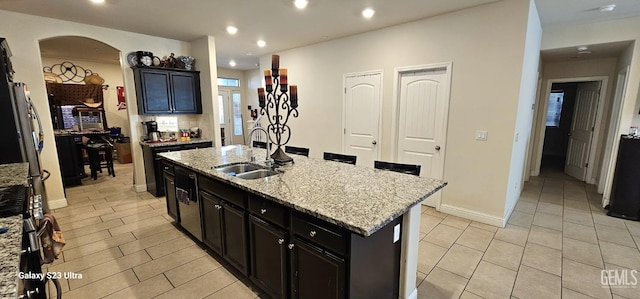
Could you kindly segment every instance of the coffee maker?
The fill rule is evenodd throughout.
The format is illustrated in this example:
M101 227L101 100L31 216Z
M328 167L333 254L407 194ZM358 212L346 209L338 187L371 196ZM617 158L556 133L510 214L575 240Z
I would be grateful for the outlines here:
M158 131L158 127L157 122L152 120L153 121L150 121L142 122L144 130L145 128L144 136L146 137L144 137L146 141L156 142L161 141L160 138L160 134Z

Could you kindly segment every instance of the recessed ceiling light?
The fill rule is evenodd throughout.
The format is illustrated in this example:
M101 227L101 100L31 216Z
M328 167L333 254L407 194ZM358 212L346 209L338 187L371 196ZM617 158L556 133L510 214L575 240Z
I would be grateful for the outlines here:
M374 10L371 8L367 8L362 11L362 16L366 18L370 18L375 14L375 10Z
M266 46L266 42L263 40L259 40L258 39L257 44L259 47L264 47Z
M105 2L105 0L90 0L92 3L97 4L101 4Z
M294 5L299 9L304 9L308 4L308 0L294 0Z
M235 67L236 66L236 62L234 60L230 60L229 63L229 64L231 67Z
M227 25L226 30L229 34L233 34L232 35L237 33L238 30L239 29L233 26L228 26Z
M616 5L614 4L610 4L612 5L607 5L601 6L599 10L602 12L609 12L613 11L616 7Z

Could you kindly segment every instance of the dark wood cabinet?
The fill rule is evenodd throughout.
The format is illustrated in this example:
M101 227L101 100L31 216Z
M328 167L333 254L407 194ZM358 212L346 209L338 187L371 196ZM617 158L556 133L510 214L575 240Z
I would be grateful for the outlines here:
M165 182L166 198L167 211L168 215L172 217L174 220L179 221L178 214L179 216L178 205L176 198L175 179L173 175L169 173L165 172L164 177Z
M73 186L81 184L81 179L86 176L84 169L84 163L82 155L81 142L81 136L67 135L55 135L55 142L57 150L60 169L64 186Z
M223 233L222 228L223 218L221 200L218 198L206 192L201 191L200 194L202 203L203 227L203 242L216 253L222 256L223 252L222 241L223 243Z
M138 101L138 109L140 114L202 114L200 79L199 72L175 69L149 68L145 68L133 67L134 76Z
M248 249L246 231L246 226L247 216L246 212L233 206L226 202L223 202L223 224L224 238L223 247L224 245L223 255L225 259L233 265L245 275L249 273L247 257Z
M147 144L142 145L145 170L145 176L147 191L157 197L164 196L165 194L163 179L163 169L162 158L158 156L159 153L186 150L191 149L211 147L213 142L209 141L204 141L193 143L176 145L175 143L164 146L151 146Z
M610 201L607 215L620 218L639 221L640 218L640 139L633 138L623 135L620 140L614 176L612 186Z
M344 259L334 255L321 248L305 242L298 238L294 237L289 245L292 251L291 260L291 272L292 280L291 287L292 298L316 299L336 299L345 298L345 278L346 276Z
M287 232L262 220L256 216L250 215L249 225L251 249L251 274L250 279L273 298L285 298L287 293L288 277L287 265L288 257L287 249L288 243Z

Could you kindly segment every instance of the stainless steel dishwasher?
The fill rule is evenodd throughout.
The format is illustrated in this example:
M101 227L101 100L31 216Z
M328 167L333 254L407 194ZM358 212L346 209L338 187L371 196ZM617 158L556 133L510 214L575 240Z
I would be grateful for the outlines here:
M179 224L196 238L202 242L202 233L200 207L200 201L198 197L198 186L196 173L181 167L175 167L175 176L176 198L179 204Z

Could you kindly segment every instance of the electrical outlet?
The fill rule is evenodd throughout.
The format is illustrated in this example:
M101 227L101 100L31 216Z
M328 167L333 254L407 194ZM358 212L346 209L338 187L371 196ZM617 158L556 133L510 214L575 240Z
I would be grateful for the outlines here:
M476 140L481 141L487 141L488 136L488 132L486 131L481 130L477 130L476 133Z

